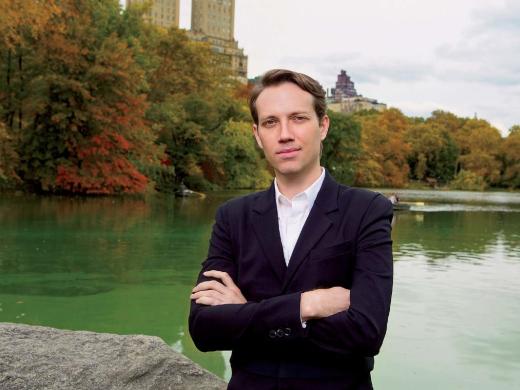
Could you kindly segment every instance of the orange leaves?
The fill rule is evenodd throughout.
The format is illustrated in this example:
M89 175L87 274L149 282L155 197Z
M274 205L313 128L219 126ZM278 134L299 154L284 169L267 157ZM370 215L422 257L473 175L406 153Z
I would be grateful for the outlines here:
M149 180L142 174L137 169L129 160L128 152L131 148L131 144L120 134L105 131L100 134L93 136L76 150L78 161L59 165L57 169L55 184L57 190L71 193L94 194L106 194L139 193L145 191Z
M136 170L127 160L116 160L110 163L86 163L81 167L60 165L57 170L56 185L59 189L65 192L92 195L127 194L144 192L147 186L148 182L147 178ZM108 171L112 174L107 175Z
M2 0L0 3L0 38L7 47L11 48L22 45L26 39L37 38L45 29L47 24L52 17L60 14L61 10L57 5L55 0Z
M399 110L391 109L378 113L359 117L362 127L361 136L362 151L356 176L357 185L366 186L385 186L402 187L406 185L408 180L409 167L407 161L407 156L410 150L410 145L405 141L404 136L409 127L408 120Z
M488 184L497 184L500 179L501 164L497 158L500 154L502 140L499 131L490 125L487 121L475 119L468 119L460 129L455 132L454 137L461 151L459 158L461 169L470 171L476 174L483 179Z
M115 133L110 133L105 131L100 134L92 136L88 142L78 148L77 153L79 159L95 158L101 156L110 156L115 153L126 153L132 146L122 135Z

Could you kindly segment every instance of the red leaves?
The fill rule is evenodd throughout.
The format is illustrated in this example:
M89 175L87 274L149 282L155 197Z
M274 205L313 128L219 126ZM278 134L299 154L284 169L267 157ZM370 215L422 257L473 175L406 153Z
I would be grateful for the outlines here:
M100 134L93 136L86 142L75 150L77 159L76 163L63 164L58 166L55 184L57 190L74 193L89 194L106 194L139 193L144 192L148 183L148 179L138 171L129 159L128 152L133 146L121 135L113 132L105 131Z

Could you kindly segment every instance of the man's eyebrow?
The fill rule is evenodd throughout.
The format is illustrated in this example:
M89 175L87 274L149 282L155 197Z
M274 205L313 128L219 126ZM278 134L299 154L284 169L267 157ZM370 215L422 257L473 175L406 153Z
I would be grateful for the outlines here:
M287 116L291 117L292 116L305 114L306 115L311 115L311 113L310 111L303 110L299 110L292 112ZM263 121L269 119L278 119L278 116L274 115L267 115L269 116L261 117L260 116L259 121Z
M273 115L270 115L265 117L261 117L260 116L259 121L264 121L268 119L277 119L277 116Z
M309 115L310 113L310 112L303 110L299 111L296 111L288 115L291 116L304 114Z

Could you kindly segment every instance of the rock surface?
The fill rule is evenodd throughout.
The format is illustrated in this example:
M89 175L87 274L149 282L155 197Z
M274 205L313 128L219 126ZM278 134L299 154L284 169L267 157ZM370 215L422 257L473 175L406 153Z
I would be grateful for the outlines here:
M81 390L112 389L139 390L152 389L156 390L169 389L225 389L226 385L224 381L173 350L158 337L135 335L128 336L80 331L68 331L45 327L6 323L0 323L0 390L30 390L50 389L55 390L68 389Z

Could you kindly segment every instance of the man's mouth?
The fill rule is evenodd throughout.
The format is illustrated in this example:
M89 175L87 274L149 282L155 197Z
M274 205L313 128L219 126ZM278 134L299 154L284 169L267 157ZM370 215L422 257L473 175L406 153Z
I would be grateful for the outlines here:
M300 148L294 147L290 148L285 148L280 150L275 153L282 156L290 156L294 154L300 150Z

